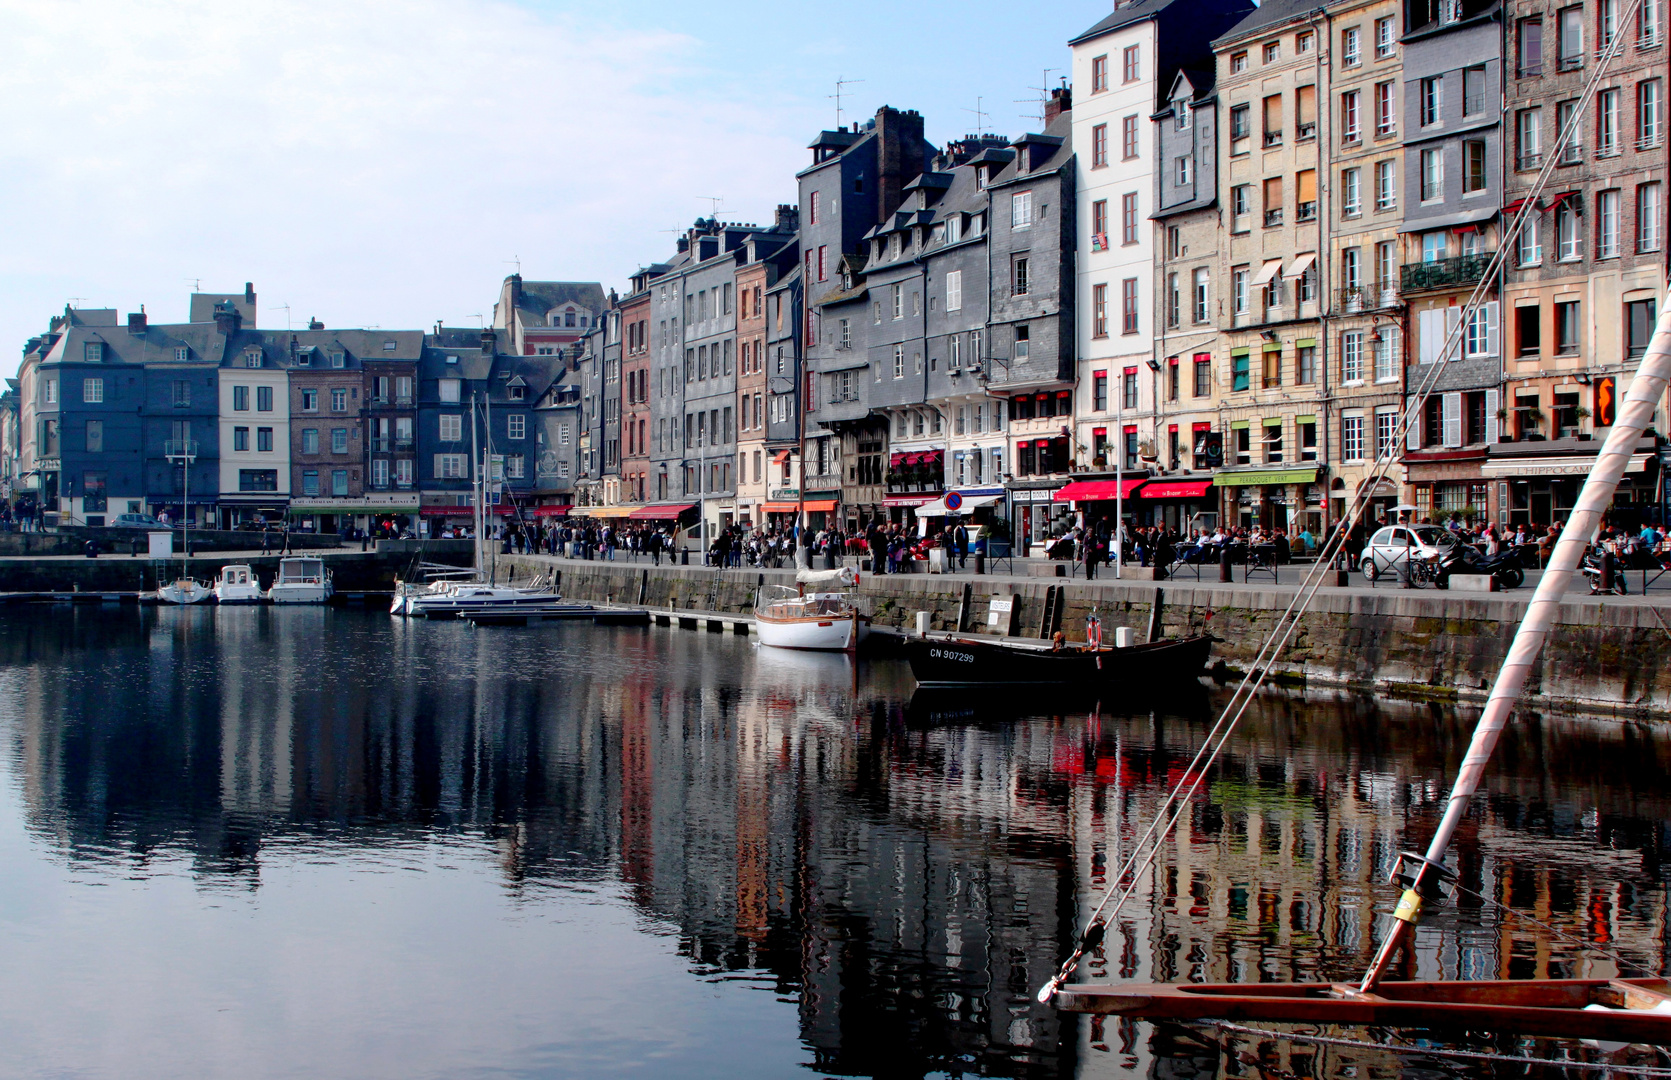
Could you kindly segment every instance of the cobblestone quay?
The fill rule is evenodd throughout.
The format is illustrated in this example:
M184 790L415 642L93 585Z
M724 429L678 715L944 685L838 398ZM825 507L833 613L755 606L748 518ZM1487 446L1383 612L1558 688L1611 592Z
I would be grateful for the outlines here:
M1272 674L1308 682L1448 700L1483 701L1533 591L1529 585L1506 595L1367 587L1322 588ZM1083 640L1086 614L1097 610L1107 629L1124 624L1145 635L1159 588L1164 635L1209 631L1221 639L1214 654L1236 671L1248 665L1296 590L1302 568L1291 568L1285 585L1220 584L1185 579L1161 582L998 575L862 575L860 588L878 626L914 630L916 611L928 611L932 630L988 633L992 600L1013 598L1013 633L1023 637L1045 637L1047 616L1071 640ZM1527 691L1531 707L1671 719L1671 597L1592 598L1571 592ZM498 555L499 576L560 572L562 594L576 600L698 611L748 613L758 584L793 584L792 570L726 570L631 561L622 556L613 561Z

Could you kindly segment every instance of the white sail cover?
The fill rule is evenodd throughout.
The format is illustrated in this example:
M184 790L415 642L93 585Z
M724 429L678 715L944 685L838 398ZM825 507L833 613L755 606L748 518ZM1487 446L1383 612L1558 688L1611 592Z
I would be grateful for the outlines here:
M856 568L845 566L836 569L817 571L806 569L799 570L796 575L796 583L812 585L840 585L849 586L857 583L858 576Z

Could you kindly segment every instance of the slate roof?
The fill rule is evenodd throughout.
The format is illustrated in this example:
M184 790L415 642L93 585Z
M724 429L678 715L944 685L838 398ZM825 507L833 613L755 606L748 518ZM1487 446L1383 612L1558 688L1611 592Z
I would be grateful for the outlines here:
M601 283L595 282L530 281L523 281L517 309L537 317L533 320L543 325L551 309L571 303L594 314L604 310L606 303Z
M1259 7L1213 42L1214 47L1259 34L1272 27L1284 24L1295 18L1314 12L1322 12L1326 6L1324 0L1263 0Z
M1067 42L1070 46L1111 32L1136 22L1149 18L1178 0L1129 0L1119 6L1110 14L1084 32L1072 38Z

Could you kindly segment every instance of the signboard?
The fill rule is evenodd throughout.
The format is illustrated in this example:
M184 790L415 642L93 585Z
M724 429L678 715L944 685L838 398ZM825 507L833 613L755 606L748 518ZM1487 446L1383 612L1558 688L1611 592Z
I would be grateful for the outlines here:
M1002 627L1007 634L1014 608L1014 600L1012 596L993 596L990 602L987 623L988 627Z
M944 505L948 511L955 512L959 510L963 504L963 498L961 494L955 491L947 493L943 499Z
M1593 424L1598 427L1609 427L1614 424L1616 417L1616 382L1612 375L1595 379L1593 386Z
M1200 431L1195 433L1193 452L1194 456L1203 462L1203 468L1219 468L1223 462L1223 432Z

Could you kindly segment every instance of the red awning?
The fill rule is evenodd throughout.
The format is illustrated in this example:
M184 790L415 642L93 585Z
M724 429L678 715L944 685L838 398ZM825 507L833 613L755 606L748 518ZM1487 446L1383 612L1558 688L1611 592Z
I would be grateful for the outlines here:
M1513 201L1503 208L1503 214L1507 216L1511 216L1519 212L1522 207L1530 200L1527 198L1522 198Z
M914 456L903 452L896 452L891 455L891 467L896 468L907 463L907 459Z
M627 517L632 520L674 520L684 512L693 508L696 504L684 504L682 505L654 506L642 507L633 511Z
M775 465L780 465L786 462L790 458L791 451L786 449L778 451L772 456L772 463Z
M1053 501L1069 501L1076 502L1112 500L1117 497L1129 499L1136 488L1147 481L1146 476L1117 482L1113 480L1085 481L1070 482L1054 493Z
M1177 498L1190 499L1204 497L1212 486L1212 480L1201 481L1151 482L1141 488L1139 496L1149 499L1160 499Z

